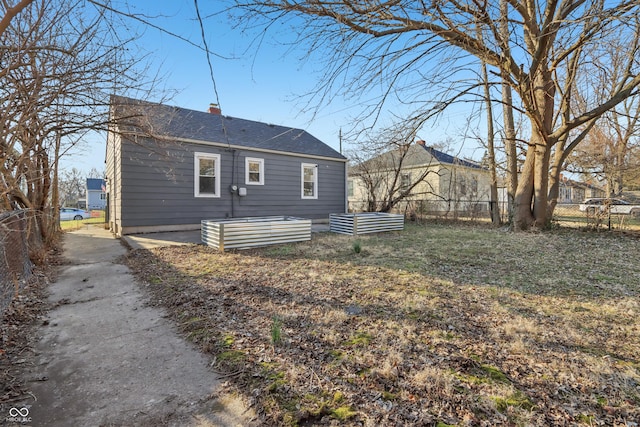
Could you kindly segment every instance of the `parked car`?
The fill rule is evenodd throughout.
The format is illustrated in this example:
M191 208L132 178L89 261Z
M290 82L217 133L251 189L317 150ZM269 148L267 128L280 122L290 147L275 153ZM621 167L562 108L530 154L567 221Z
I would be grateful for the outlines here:
M60 221L67 220L79 220L91 218L90 212L81 209L71 208L60 208Z
M625 200L609 198L592 198L584 200L579 206L579 210L587 213L588 214L595 214L596 212L605 213L631 215L635 217L640 217L640 205L631 203Z

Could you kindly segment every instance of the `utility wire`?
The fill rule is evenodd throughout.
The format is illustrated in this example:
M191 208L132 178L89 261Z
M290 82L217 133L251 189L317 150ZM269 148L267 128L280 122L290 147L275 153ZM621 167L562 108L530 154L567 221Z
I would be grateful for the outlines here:
M150 21L135 14L123 12L95 0L88 0L88 2L98 7L123 16L133 19L170 36L178 39L200 50L205 50L208 58L210 54L212 54L224 59L230 59L209 51L206 47L203 47L186 38L155 24ZM196 10L198 10L197 1L196 2Z
M210 76L213 86L214 94L216 103L222 112L222 105L221 105L218 91L213 69L210 52L206 38L203 22L198 4L198 0L194 0L194 4L198 21L200 27L202 40L206 56L209 69ZM225 124L224 116L220 114L223 133L228 147L230 147L230 143L227 131Z

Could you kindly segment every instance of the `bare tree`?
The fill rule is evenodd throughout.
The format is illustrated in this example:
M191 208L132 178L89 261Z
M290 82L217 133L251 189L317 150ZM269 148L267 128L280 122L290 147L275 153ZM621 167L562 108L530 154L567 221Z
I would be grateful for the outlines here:
M626 180L633 177L633 172L640 167L638 156L640 152L640 96L633 96L626 99L606 113L593 125L585 139L585 143L575 149L567 160L571 171L582 173L590 177L594 175L606 183L606 191L609 196L621 196ZM594 82L597 86L596 96L608 98L614 89L610 84L611 80L617 80L617 76L626 73L627 62L625 57L623 41L611 40L608 44L601 47L607 54L609 68L606 74L602 73L594 77Z
M632 106L628 102L619 110L611 111L594 127L586 138L585 144L577 148L569 159L569 171L581 173L588 177L594 176L605 182L607 196L619 198L629 178L633 179L633 172L640 169L640 144L638 140L640 129L637 122L640 117L640 111L637 104Z
M58 191L58 159L74 145L80 142L87 133L107 128L109 97L117 81L121 90L144 89L149 79L141 77L140 58L125 56L123 47L133 38L125 39L123 34L114 34L117 25L107 21L102 11L79 0L61 0L56 2L35 2L15 17L0 36L0 61L5 72L0 75L0 178L5 185L0 197L0 205L3 209L26 208L32 213L32 237L39 236L47 240L53 238L59 226L57 219Z
M82 172L76 168L72 168L71 170L66 170L62 172L59 182L60 204L63 206L76 204L79 199L86 196L86 178Z
M246 13L266 18L271 25L276 21L292 24L287 27L299 33L299 42L305 44L310 52L318 50L327 58L328 70L322 82L320 99L326 98L338 88L347 86L360 92L382 86L381 103L391 95L402 94L399 98L417 100L416 93L429 93L431 97L418 112L424 120L474 91L475 86L462 78L460 73L471 60L483 60L518 98L504 101L527 118L529 124L526 153L519 175L518 185L514 195L514 221L516 228L524 229L534 226L547 227L554 205L554 195L549 193L550 185L558 180L563 159L584 137L586 129L601 115L637 92L640 81L638 69L639 6L636 2L569 0L546 2L534 0L506 0L500 5L490 2L457 2L442 0L426 3L406 0L386 1L238 1L237 5ZM626 71L610 82L613 89L607 98L591 99L579 109L573 102L576 90L589 92L591 74L607 71L605 54L597 48L612 38L623 40ZM436 92L427 90L437 79L448 82L446 89ZM446 60L448 64L435 79L427 72ZM512 174L514 153L511 147L507 152ZM476 36L478 26L483 38ZM505 137L511 145L512 134ZM410 73L419 78L407 78Z
M87 177L88 178L92 178L97 179L104 178L105 174L105 172L104 171L100 171L96 168L94 167L88 172Z
M5 0L0 3L0 10L1 14L0 23L0 36L7 29L12 19L16 17L19 13L30 5L35 0L22 0L17 3L13 5Z
M353 165L350 169L349 175L357 181L360 196L365 205L364 210L369 211L389 212L402 203L417 197L423 197L430 190L429 175L438 173L424 164L425 155L420 156L419 150L425 151L421 148L417 149L413 142L416 137L414 128L402 124L374 134L356 149L348 153Z
M493 112L493 105L491 93L491 86L488 74L486 62L481 61L481 75L482 79L487 123L487 136L486 143L487 151L486 156L487 165L490 175L490 210L491 220L494 225L501 225L500 207L498 203L498 177L495 144L494 117ZM478 30L478 38L482 38L482 33Z

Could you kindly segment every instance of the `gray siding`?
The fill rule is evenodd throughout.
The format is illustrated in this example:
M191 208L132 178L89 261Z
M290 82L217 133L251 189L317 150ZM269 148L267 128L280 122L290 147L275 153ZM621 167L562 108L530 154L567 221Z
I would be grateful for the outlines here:
M344 212L345 203L345 162L255 151L246 149L230 150L218 147L197 144L163 145L161 154L156 150L152 152L140 145L123 140L120 179L121 226L124 233L133 228L188 225L199 225L201 220L208 219L240 217L282 215L316 219L321 218L328 219L328 214ZM199 198L194 196L194 152L220 154L221 177L219 198ZM301 198L301 163L318 164L318 198L313 200ZM264 159L264 185L245 185L245 157ZM232 184L246 188L248 195L241 197L230 193L229 188Z

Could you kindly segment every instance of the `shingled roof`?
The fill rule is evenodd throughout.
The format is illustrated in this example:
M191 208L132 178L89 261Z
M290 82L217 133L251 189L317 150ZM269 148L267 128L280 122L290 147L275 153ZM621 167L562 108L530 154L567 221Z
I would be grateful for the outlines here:
M88 190L95 191L93 190L102 191L104 184L104 180L100 178L87 178L86 180L86 184L87 190Z
M479 164L456 157L452 156L441 151L435 149L435 148L420 144L415 144L419 147L422 147L441 163L444 164L448 164L464 166L466 167L480 169L487 169Z
M288 127L187 109L112 95L111 99L112 111L120 132L132 132L165 138L171 138L193 142L213 143L250 148L340 159L347 160L344 156L304 130Z
M356 171L361 167L368 169L393 169L398 167L401 161L403 168L433 166L438 163L442 165L451 165L460 166L477 169L487 169L479 164L452 156L436 149L422 144L416 143L385 152L371 159L365 161L360 165L353 165L352 170Z

